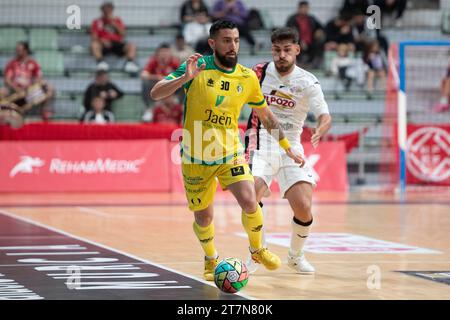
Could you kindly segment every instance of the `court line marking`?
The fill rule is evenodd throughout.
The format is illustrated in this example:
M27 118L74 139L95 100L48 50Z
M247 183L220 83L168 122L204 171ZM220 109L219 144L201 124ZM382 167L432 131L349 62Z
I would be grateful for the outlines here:
M208 285L217 289L218 290L216 286L210 282L182 272L169 268L158 263L151 262L147 260L108 246L82 237L76 236L70 233L57 228L51 227L39 222L32 220L28 218L22 217L10 212L4 210L0 210L0 214L2 214L18 220L26 222L66 236L69 237L95 245L103 248L123 255L136 260L141 261L145 263L183 276L202 283ZM256 300L256 298L243 293L239 293L234 294L250 300Z
M102 217L110 217L110 215L102 211L95 209L86 207L82 206L84 207L77 206L76 209L81 212L91 214Z
M129 265L148 265L148 263L140 262L123 262L125 263L119 262L93 262L82 266L100 266ZM48 263L43 262L45 263L41 263L21 264L10 264L0 265L0 267L30 267L51 266L55 266L55 264L46 262ZM74 265L69 263L65 265L63 264L57 266L59 267L69 267Z

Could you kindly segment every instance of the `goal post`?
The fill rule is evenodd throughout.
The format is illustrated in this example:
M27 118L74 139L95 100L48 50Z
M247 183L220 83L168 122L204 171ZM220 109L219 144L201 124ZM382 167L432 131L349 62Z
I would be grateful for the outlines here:
M432 126L442 124L450 124L448 115L441 116L432 109L433 98L434 92L440 91L440 84L449 64L450 41L405 41L398 43L398 80L397 103L397 130L398 160L398 186L401 193L405 194L408 183L408 177L407 173L408 167L408 125L411 123L420 123ZM444 171L449 166L444 163ZM449 146L444 144L443 149ZM446 112L450 116L450 110ZM443 69L440 73L438 69ZM448 139L444 143L448 143Z

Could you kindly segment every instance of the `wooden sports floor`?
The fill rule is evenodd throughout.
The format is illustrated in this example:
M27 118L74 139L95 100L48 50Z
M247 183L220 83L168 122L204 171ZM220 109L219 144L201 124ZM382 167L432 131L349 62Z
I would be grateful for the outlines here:
M366 191L347 194L316 193L313 208L315 220L306 253L308 260L317 268L314 276L296 274L284 264L278 271L267 271L261 268L251 276L241 298L269 299L450 299L450 196L449 192L431 193L411 192L401 202L396 195ZM57 193L43 194L0 194L0 239L0 276L11 278L45 298L54 298L51 290L60 290L56 298L65 299L63 283L47 284L51 279L57 279L58 271L47 272L47 280L43 280L43 270L57 270L58 263L77 265L81 258L97 257L99 253L73 251L66 256L58 248L48 247L52 242L62 245L75 245L71 239L86 241L91 245L106 249L104 255L122 253L139 265L153 264L164 270L184 276L208 289L190 289L192 285L175 286L169 290L175 295L165 295L161 289L154 297L173 299L229 299L230 295L219 294L217 289L201 281L203 257L200 247L192 231L192 215L186 207L184 195L145 193ZM240 210L229 194L217 194L215 204L216 242L221 257L247 258L247 240L242 235ZM287 202L273 195L264 201L269 247L285 261L291 220L291 212ZM92 294L88 298L128 299L144 299L144 290L134 290L132 296L113 294L106 287L99 290L83 290ZM105 274L94 274L85 280L104 284ZM85 298L69 290L71 299ZM35 268L20 267L27 263L36 264ZM43 230L51 230L52 234L46 235ZM16 274L24 284L14 278Z

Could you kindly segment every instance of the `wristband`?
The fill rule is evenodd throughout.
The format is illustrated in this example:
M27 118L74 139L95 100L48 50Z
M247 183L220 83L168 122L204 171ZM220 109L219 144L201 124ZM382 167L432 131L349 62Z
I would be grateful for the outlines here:
M291 146L287 138L285 136L283 139L279 140L279 144L281 148L282 147L285 150L289 149Z

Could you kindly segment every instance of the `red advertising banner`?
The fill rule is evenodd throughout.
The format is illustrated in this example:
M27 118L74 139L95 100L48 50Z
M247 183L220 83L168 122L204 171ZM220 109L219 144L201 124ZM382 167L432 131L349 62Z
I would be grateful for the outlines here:
M407 141L406 178L408 184L422 184L440 186L450 186L450 125L442 125L410 124L407 128Z
M348 191L348 178L346 160L346 151L344 142L341 141L337 142L321 142L317 148L313 149L311 143L303 143L304 150L307 160L312 168L318 182L315 191L321 191L344 192ZM181 170L181 165L172 163L172 190L178 192L184 192ZM173 142L171 145L173 159L179 161L179 145ZM274 193L280 191L276 182L272 184L271 189Z
M131 140L126 141L25 141L0 142L0 192L14 192L81 191L157 191L166 192L170 191L170 178L168 173L170 166L167 140Z
M153 140L85 141L20 141L0 142L0 192L43 192L94 191L98 192L107 191L142 191L165 192L184 192L180 163L179 144L165 140ZM345 147L345 142L322 142L317 149L313 149L309 143L304 144L306 156L318 179L317 190L336 191L346 191L348 187ZM273 191L277 190L276 185Z

